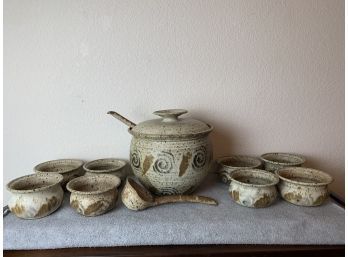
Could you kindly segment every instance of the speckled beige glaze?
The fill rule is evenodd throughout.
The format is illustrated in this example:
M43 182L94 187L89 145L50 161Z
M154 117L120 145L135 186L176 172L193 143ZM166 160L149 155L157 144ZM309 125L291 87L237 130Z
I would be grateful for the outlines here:
M306 206L318 206L324 203L329 196L328 185L333 182L332 177L326 173L318 170L308 168L296 167L290 167L277 170L276 173L280 178L280 182L278 186L280 193L283 199L289 202L297 205Z
M127 208L136 211L143 210L147 208L163 204L172 203L185 202L206 204L213 205L218 205L217 201L211 198L202 196L192 195L172 195L159 197L155 197L144 187L136 182L131 178L127 178L126 183L123 190L121 194L122 201Z
M269 206L274 202L277 197L276 185L279 181L278 177L272 173L257 169L239 169L241 170L236 170L229 175L231 181L230 184L229 191L230 195L235 202L243 206L250 207L260 208Z
M114 175L122 179L124 179L126 174L125 175L125 170L126 162L123 160L118 159L114 158L108 158L104 159L100 159L89 162L83 165L83 169L85 170L85 176L92 175L105 174L109 174Z
M128 178L124 187L121 194L121 198L124 205L129 209L137 211L138 210L142 210L152 206L154 201L154 197L151 193L131 179L132 178Z
M302 156L297 154L283 153L267 153L262 155L261 154L261 158L264 163L264 169L273 173L278 169L285 167L298 167L302 166L305 162L305 158Z
M63 176L62 187L65 189L66 184L71 180L84 174L84 171L82 167L83 165L83 161L79 160L71 159L58 159L60 160L55 160L44 162L39 164L34 167L34 172L56 172L62 175Z
M62 175L55 173L47 173L43 172L40 173L24 176L11 181L7 185L7 190L11 192L12 194L8 204L9 208L13 214L20 218L27 219L35 219L44 217L50 214L59 208L63 200L63 191L61 185L63 179Z
M95 216L103 214L108 211L114 208L116 204L117 196L118 192L117 187L120 185L121 181L117 176L108 174L102 174L98 175L83 176L76 178L70 181L67 185L67 189L71 192L70 199L70 204L72 208L80 214L86 216Z
M154 114L161 116L162 119L149 120L136 125L128 121L126 124L133 126L128 130L133 136L130 149L130 162L132 170L135 175L144 185L148 189L152 192L158 195L169 195L188 194L194 191L200 184L207 175L211 167L212 161L212 145L207 135L214 129L209 125L200 121L192 119L182 119L177 117L187 112L186 110L177 109L173 110L165 110L154 112ZM124 122L123 119L113 112L108 112Z
M221 157L217 159L218 167L218 172L220 179L223 183L228 184L230 183L228 174L230 174L234 171L240 169L254 169L261 168L262 166L262 161L259 159L255 157L242 155L233 155L229 156Z

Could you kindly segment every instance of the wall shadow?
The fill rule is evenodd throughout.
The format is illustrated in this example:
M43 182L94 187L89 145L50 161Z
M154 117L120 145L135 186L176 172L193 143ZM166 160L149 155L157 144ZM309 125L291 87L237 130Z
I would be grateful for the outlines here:
M209 134L213 147L213 157L214 161L210 172L216 172L218 168L216 161L217 158L224 156L230 155L236 153L237 150L235 146L240 144L240 142L237 142L238 138L238 132L231 126L227 126L226 124L203 112L197 111L190 111L190 116L195 119L202 121L209 124L213 126L213 130L210 135Z

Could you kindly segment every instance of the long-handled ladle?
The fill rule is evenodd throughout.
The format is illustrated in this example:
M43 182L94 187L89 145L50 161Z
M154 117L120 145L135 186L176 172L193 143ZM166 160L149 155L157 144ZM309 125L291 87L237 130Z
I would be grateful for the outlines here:
M135 211L142 210L146 209L146 208L168 203L186 202L206 204L213 205L218 205L217 201L211 198L203 196L191 195L175 195L156 197L154 196L144 187L131 178L127 178L126 183L123 190L121 194L122 201L127 208Z

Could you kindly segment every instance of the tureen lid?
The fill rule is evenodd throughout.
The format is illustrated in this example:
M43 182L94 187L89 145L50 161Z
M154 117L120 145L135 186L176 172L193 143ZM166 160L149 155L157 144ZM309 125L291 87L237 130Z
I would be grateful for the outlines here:
M188 112L187 110L181 109L170 109L166 110L162 110L156 111L153 114L163 117L159 119L154 119L145 121L138 124L134 127L129 129L129 132L133 135L137 137L150 138L191 138L203 136L211 132L213 128L212 126L201 121L194 119L189 118L185 119L178 117Z

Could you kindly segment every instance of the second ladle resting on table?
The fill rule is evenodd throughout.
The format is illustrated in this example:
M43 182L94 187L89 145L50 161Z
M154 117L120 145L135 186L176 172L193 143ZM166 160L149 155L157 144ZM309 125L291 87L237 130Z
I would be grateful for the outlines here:
M155 197L144 187L131 178L127 178L127 180L121 195L122 197L122 201L127 208L135 211L140 210L146 209L146 208L163 204L169 203L184 202L199 203L213 205L218 205L217 201L211 198L203 196L191 195L173 195L167 196Z

